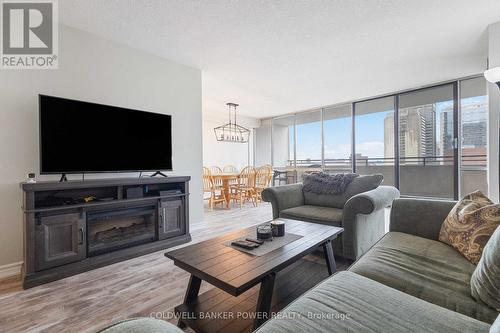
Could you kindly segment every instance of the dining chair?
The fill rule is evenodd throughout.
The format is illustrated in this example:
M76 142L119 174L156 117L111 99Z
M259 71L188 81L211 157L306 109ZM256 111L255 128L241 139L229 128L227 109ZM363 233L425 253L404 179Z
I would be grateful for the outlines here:
M249 166L243 168L239 175L237 184L231 187L231 192L232 198L234 202L239 201L240 205L240 210L244 202L250 199L255 207L256 206L255 199L254 191L255 181L255 171L253 167Z
M203 167L203 199L208 201L209 207L212 212L214 206L218 203L222 203L224 204L226 200L224 192L222 188L217 189L214 185L213 180L210 169L206 167ZM209 193L211 195L207 198L205 198L205 193Z
M254 191L253 191L255 199L256 204L257 206L258 201L262 201L261 193L265 188L269 187L273 174L272 166L268 165L263 165L257 169L255 179Z
M216 166L210 166L209 169L211 173L213 183L216 189L222 189L223 187L223 182L222 178L215 176L218 174L224 173L223 172L223 171L220 167Z
M227 165L223 167L223 172L226 173L237 173L240 171L235 166L231 165ZM229 180L229 184L230 186L235 185L237 185L238 181L238 180L236 177L235 179L231 179Z

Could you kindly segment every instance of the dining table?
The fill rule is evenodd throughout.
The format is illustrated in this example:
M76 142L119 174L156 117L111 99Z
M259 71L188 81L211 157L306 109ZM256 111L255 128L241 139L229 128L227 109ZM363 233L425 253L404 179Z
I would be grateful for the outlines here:
M212 178L213 178L215 183L217 183L217 179L219 179L222 181L222 185L225 197L226 204L226 208L230 209L230 199L231 201L230 192L230 188L231 182L232 180L236 180L238 179L240 174L237 172L223 172L221 173L216 173L212 174Z

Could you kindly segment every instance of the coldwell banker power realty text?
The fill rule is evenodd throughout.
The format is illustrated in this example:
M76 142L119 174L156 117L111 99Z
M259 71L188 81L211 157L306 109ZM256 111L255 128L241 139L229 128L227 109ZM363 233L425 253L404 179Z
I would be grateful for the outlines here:
M57 69L58 65L58 22L57 0L0 0L2 22L1 27L2 31L1 35L2 39L1 61L0 66L1 69Z

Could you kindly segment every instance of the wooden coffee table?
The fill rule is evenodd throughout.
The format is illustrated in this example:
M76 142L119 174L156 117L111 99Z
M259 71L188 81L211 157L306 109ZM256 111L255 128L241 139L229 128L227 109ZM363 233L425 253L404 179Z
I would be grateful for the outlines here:
M257 328L269 318L272 312L277 312L310 288L336 271L336 266L331 241L343 232L343 228L294 220L285 220L287 233L292 233L303 237L261 256L252 255L224 245L228 241L249 235L255 235L256 226L230 233L205 241L168 252L164 256L173 260L175 265L191 273L183 304L176 307L175 311L179 318L179 327L188 326L197 332L250 332ZM302 258L315 250L322 245L326 262L326 267L322 264ZM198 296L202 279L216 287Z

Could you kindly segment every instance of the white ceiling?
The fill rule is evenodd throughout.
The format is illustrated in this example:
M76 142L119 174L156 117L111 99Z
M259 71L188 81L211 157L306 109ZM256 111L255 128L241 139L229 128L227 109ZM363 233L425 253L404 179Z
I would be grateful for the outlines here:
M494 0L280 0L121 0L59 0L60 18L63 24L96 34L202 70L203 80L203 112L226 112L225 103L231 101L240 103L239 112L247 116L266 117L386 93L482 72L486 65L487 44L486 31L488 25L500 20L500 0Z

